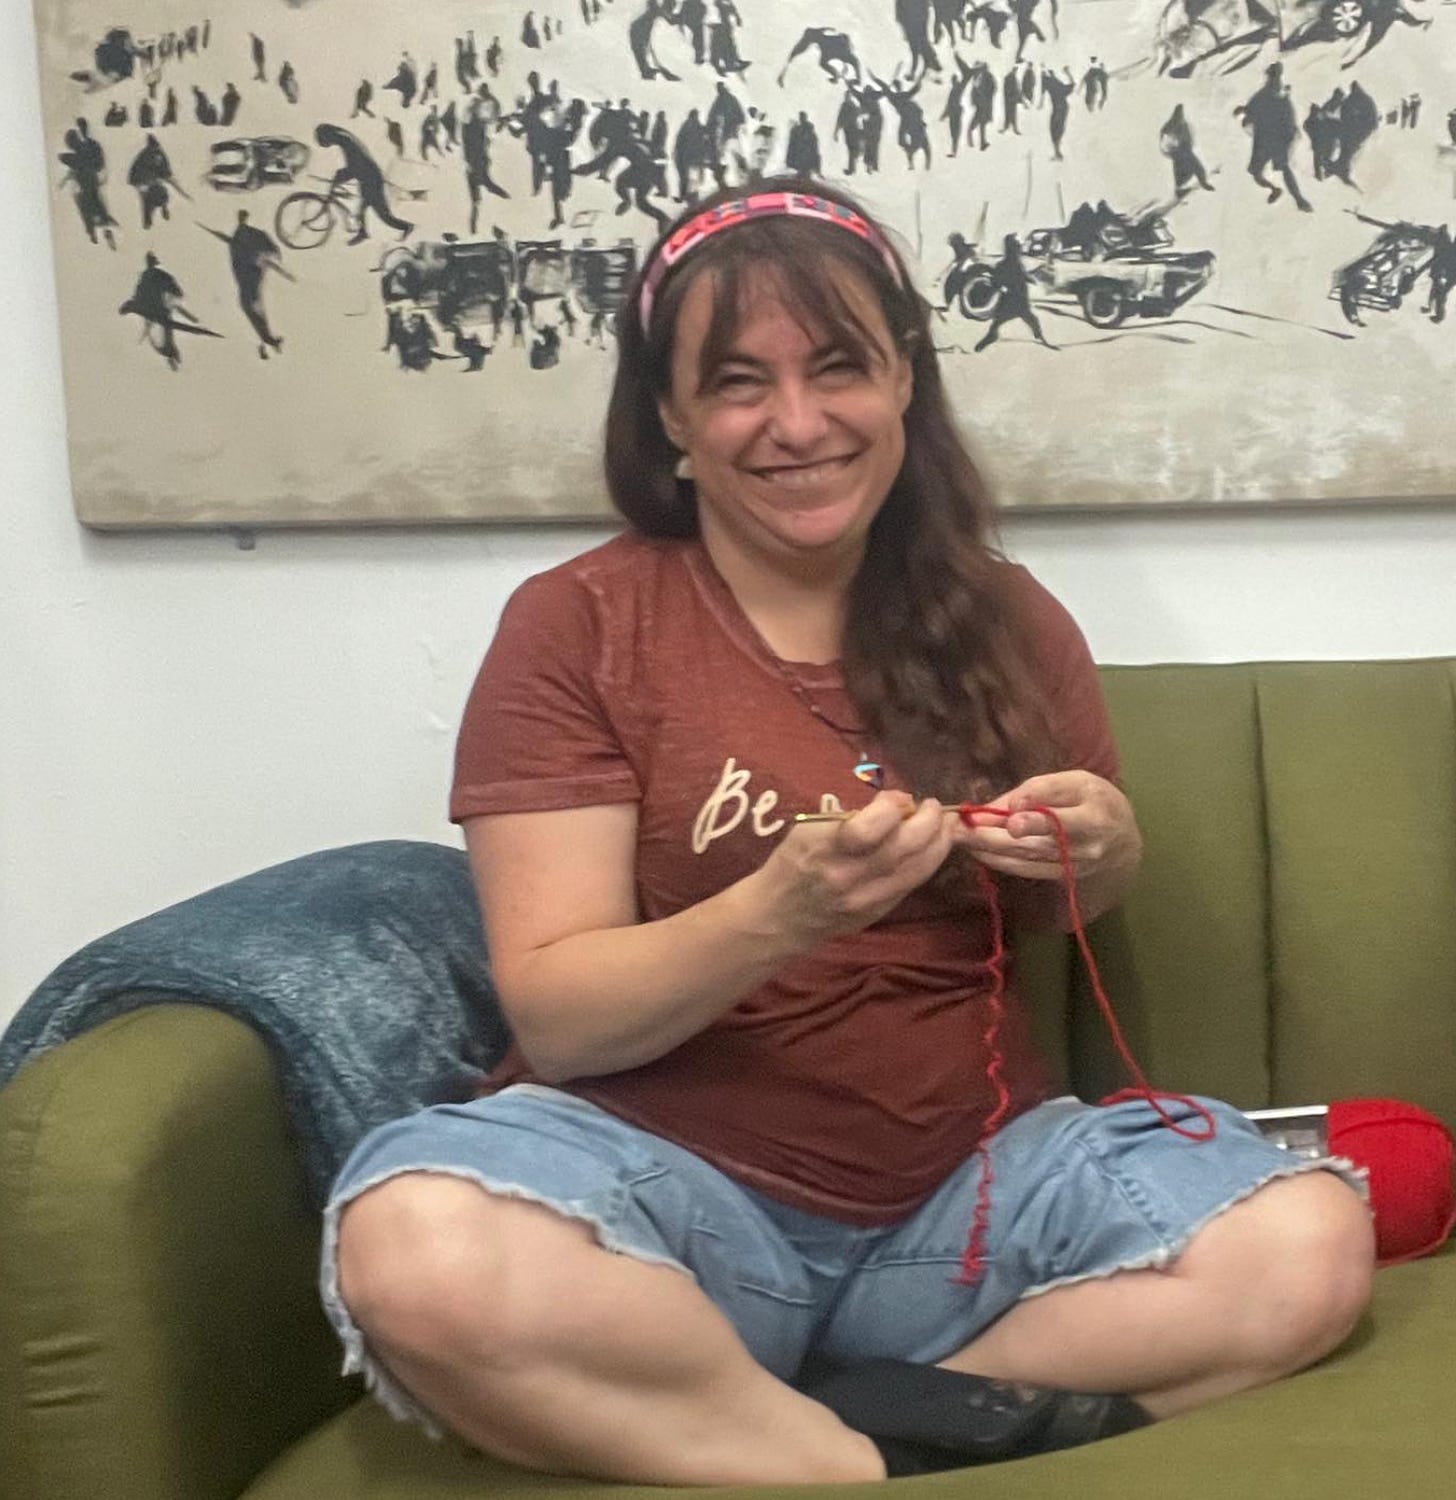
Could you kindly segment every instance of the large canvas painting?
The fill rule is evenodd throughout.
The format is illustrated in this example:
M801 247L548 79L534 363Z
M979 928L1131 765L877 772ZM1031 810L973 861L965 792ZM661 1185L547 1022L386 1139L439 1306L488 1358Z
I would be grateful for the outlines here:
M1456 7L1433 0L711 0L547 0L543 7L469 0L37 0L74 494L79 517L91 526L206 526L595 518L607 515L599 452L617 306L649 243L687 200L765 169L807 169L853 190L892 227L931 301L950 392L976 454L1008 509L1437 498L1456 491L1449 413L1456 311Z

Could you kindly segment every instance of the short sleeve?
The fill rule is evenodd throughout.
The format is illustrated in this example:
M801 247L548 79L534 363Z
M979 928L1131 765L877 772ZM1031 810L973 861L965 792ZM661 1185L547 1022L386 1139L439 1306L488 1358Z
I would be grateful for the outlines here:
M481 814L551 810L640 800L641 788L602 694L603 627L590 589L579 579L560 569L526 580L509 599L469 695L457 741L448 817L455 823Z

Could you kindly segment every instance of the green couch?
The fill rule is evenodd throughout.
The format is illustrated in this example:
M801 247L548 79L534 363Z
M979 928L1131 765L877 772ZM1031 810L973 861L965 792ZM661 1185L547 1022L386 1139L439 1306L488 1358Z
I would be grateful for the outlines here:
M397 1423L338 1373L339 1352L314 1299L317 1233L264 1044L242 1024L198 1005L145 1007L74 1039L28 1065L0 1095L0 1500L415 1500L576 1492L597 1485L520 1472ZM1402 1096L1456 1123L1456 660L1104 668L1104 678L1148 852L1134 897L1094 928L1101 969L1133 1049L1159 1088L1219 1094L1246 1108L1368 1095ZM1450 1246L1430 1258L1379 1272L1373 1310L1340 1353L1299 1376L1119 1439L1039 1459L897 1483L985 1500L1064 1494L1086 1500L1170 1492L1184 1500L1373 1497L1419 1500L1456 1494L1456 1255ZM1039 938L1019 954L1047 1043L1086 1097L1124 1084L1068 941Z

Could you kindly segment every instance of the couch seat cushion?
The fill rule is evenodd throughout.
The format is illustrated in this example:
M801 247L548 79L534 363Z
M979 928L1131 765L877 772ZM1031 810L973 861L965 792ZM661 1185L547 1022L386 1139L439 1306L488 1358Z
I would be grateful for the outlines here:
M1450 1495L1456 1468L1456 1425L1450 1421L1451 1350L1456 1349L1456 1246L1433 1257L1378 1273L1373 1308L1344 1349L1318 1366L1263 1390L1251 1391L1166 1423L1099 1444L1030 1460L909 1480L924 1493L975 1500L1041 1500L1061 1494L1084 1500L1126 1500L1129 1494L1177 1494L1180 1500L1227 1500L1258 1495L1259 1500L1328 1500L1332 1497L1398 1494L1405 1500L1429 1500ZM370 1398L354 1405L284 1454L245 1493L244 1500L503 1500L594 1492L668 1499L669 1488L598 1483L525 1472L469 1450L451 1439L435 1444L411 1424L398 1423ZM786 1485L739 1490L793 1500L827 1499L832 1489ZM884 1493L875 1486L833 1486L833 1495ZM703 1491L683 1488L671 1491L685 1500Z

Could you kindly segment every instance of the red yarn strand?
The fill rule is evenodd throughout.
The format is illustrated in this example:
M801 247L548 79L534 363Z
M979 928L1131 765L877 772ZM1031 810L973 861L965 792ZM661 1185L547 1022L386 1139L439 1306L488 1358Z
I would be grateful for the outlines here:
M982 1042L988 1055L987 1077L996 1090L996 1105L988 1118L978 1147L982 1168L972 1224L957 1280L962 1284L974 1284L984 1272L984 1248L990 1213L990 1194L994 1170L984 1144L1002 1125L1010 1107L1010 1094L1002 1075L1003 1059L999 1043L1000 1026L1004 1015L1006 950L1004 939L1004 918L995 882L989 870L977 863L976 870L977 882L986 900L991 922L991 953L987 964L993 982L988 997L989 1018Z
M1098 1101L1102 1106L1140 1097L1150 1104L1165 1126L1192 1142L1204 1142L1213 1138L1217 1128L1209 1109L1185 1095L1154 1092L1126 1042L1101 980L1087 936L1078 900L1069 841L1058 813L1047 805L1033 804L1024 809L1045 815L1052 824L1073 932L1099 1008L1121 1060L1137 1084ZM993 983L987 998L989 1017L982 1041L989 1055L987 1077L996 1090L996 1102L976 1149L983 1163L972 1224L956 1282L968 1285L976 1284L985 1270L985 1242L990 1213L990 1194L994 1175L986 1144L1003 1123L1010 1106L1009 1092L1002 1077L1003 1060L998 1039L1004 1014L1006 950L1003 913L994 879L984 865L976 864L976 880L986 900L991 924L991 953L987 964ZM1163 1100L1185 1105L1204 1120L1207 1129L1197 1132L1177 1123L1158 1101ZM969 828L976 813L1009 820L1010 810L979 804L960 804L955 810Z

